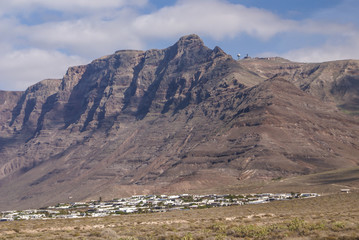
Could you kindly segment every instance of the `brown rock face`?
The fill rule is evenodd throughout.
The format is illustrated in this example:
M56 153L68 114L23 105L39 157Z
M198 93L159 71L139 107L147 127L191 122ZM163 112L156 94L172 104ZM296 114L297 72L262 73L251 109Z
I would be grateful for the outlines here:
M300 63L294 63L284 59L278 58L272 58L268 59L252 59L244 61L241 61L241 65L247 68L265 78L270 78L274 76L279 76L293 83L302 90L311 94L327 102L335 102L340 108L358 116L359 112L359 91L359 61L355 60L346 60L321 63L312 63L308 64Z
M119 51L112 55L98 59L85 66L71 67L62 80L45 80L28 88L25 92L0 92L0 205L0 209L39 207L67 200L70 195L74 201L100 197L107 198L143 193L179 192L216 186L222 186L247 179L269 178L317 172L359 164L359 135L358 118L339 111L336 104L355 113L355 104L358 98L358 61L345 61L317 64L294 63L281 59L256 59L236 61L217 47L212 50L206 47L198 36L190 35L181 38L177 43L167 49L142 51Z

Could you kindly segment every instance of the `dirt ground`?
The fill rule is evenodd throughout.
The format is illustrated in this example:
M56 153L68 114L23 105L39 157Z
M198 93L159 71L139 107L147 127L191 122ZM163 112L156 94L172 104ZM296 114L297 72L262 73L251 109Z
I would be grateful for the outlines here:
M312 239L359 239L359 193L341 193L306 199L301 199L273 202L265 204L237 206L183 211L175 211L164 213L140 214L125 215L99 218L91 218L64 220L40 220L5 222L0 222L0 239L187 239Z

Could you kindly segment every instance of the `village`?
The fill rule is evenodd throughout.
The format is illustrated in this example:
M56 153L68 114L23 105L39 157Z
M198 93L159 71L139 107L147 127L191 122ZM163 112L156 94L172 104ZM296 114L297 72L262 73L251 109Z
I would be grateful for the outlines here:
M185 210L205 208L230 206L234 205L257 204L262 204L274 201L289 200L297 198L308 198L321 196L316 193L263 193L261 194L235 195L230 194L220 195L215 194L203 195L192 195L188 194L172 195L138 195L126 198L115 199L108 201L96 200L92 200L88 202L58 203L57 205L39 209L33 209L18 211L16 210L0 212L0 221L32 220L39 219L45 220L50 219L64 219L90 217L103 217L112 215L133 214L163 212L178 210Z

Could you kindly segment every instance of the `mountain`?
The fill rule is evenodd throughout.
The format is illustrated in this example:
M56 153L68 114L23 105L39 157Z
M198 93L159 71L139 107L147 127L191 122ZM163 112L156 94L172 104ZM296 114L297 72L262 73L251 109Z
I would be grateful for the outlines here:
M359 61L355 60L345 60L320 63L294 63L284 59L278 58L263 58L261 59L252 59L242 62L242 65L264 78L270 78L276 76L280 76L293 83L302 90L326 102L333 102L341 109L349 113L358 115L359 111Z
M124 50L96 60L87 65L71 67L62 79L48 79L31 86L24 92L0 92L0 209L19 209L44 206L64 201L75 201L154 193L182 192L219 187L255 179L267 179L320 172L339 168L357 166L359 162L359 120L355 114L359 94L358 81L359 61L352 60L313 64L297 63L278 58L234 60L218 47L210 50L196 34L183 37L171 47L160 50L155 49L146 51Z

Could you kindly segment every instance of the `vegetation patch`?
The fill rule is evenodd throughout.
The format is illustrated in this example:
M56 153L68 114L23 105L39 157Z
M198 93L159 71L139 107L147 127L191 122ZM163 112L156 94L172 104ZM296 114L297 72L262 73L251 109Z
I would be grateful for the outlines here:
M350 193L348 194L340 194L321 197L287 201L278 201L268 204L243 205L220 208L216 207L212 208L141 214L121 215L96 218L91 217L75 219L62 219L0 222L0 239L104 239L129 239L133 240L156 239L167 239L180 240L191 239L195 240L206 239L315 239L323 240L336 239L359 239L359 193Z

